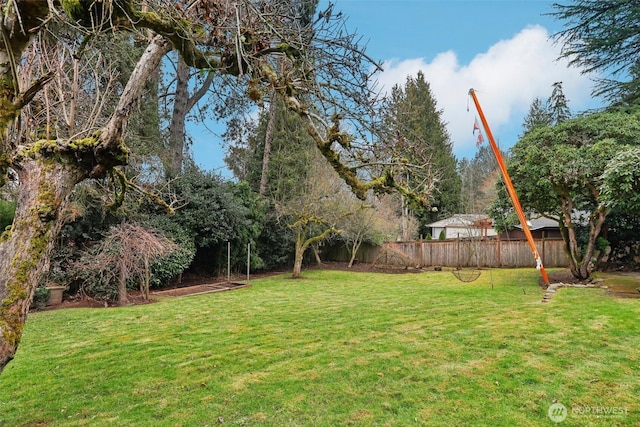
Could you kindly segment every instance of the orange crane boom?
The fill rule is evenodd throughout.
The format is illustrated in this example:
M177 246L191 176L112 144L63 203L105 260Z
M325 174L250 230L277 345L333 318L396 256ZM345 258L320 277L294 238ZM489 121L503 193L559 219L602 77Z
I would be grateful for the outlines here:
M468 91L474 102L477 111L479 115L492 149L496 158L505 183L506 188L518 217L525 235L535 259L537 268L540 270L545 285L549 286L550 282L537 249L526 218L516 192L506 168L505 164L499 149L495 141L482 109L473 88Z

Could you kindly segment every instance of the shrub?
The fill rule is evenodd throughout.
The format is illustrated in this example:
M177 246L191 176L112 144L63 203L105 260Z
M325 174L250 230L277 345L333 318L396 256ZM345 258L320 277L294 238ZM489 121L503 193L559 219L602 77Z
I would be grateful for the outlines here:
M175 278L180 276L191 264L194 258L196 252L196 248L193 236L186 229L175 222L172 217L165 215L159 215L151 218L144 224L163 233L163 235L173 241L179 248L165 256L158 259L153 262L150 267L150 287L155 288L164 286L170 283Z
M40 310L44 308L49 298L51 293L50 289L43 286L41 286L35 289L33 300L33 304L36 309Z
M211 273L219 273L227 268L227 242L231 242L231 269L237 271L245 268L247 255L246 249L248 243L252 243L251 263L252 269L262 268L266 264L261 258L261 253L255 250L256 242L263 228L266 207L259 197L251 191L248 185L244 183L237 184L223 180L220 176L194 168L187 168L184 175L176 182L174 187L177 197L189 202L178 210L172 220L186 230L193 236L197 254L190 270Z

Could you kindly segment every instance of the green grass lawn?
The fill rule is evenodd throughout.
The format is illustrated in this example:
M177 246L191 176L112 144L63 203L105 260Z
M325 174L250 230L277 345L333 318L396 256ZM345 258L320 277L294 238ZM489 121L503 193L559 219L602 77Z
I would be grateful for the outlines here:
M155 304L109 309L67 309L30 314L23 340L15 360L0 375L0 426L198 426L231 425L300 426L374 425L499 426L555 425L546 414L550 405L558 401L569 409L562 426L607 425L640 425L638 398L640 390L640 300L612 298L599 289L560 289L549 303L542 304L536 269L485 271L475 283L459 283L451 273L443 272L398 275L309 270L298 282L282 276L252 281L253 287L236 291L162 300ZM598 411L615 415L593 415Z

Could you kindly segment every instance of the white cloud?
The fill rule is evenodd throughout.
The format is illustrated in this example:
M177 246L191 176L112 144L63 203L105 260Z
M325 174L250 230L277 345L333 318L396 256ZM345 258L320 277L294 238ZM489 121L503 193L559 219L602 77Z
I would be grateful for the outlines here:
M583 75L575 68L568 68L566 60L558 61L560 47L551 42L546 29L540 26L532 26L524 29L510 39L497 42L485 52L478 54L466 65L460 64L455 52L449 51L438 54L430 63L421 58L409 59L398 62L391 59L383 64L384 72L379 75L379 83L387 90L396 84L404 85L408 76L415 76L421 69L430 85L439 109L443 109L443 118L446 123L454 144L454 153L459 156L472 156L475 149L475 139L471 132L476 114L472 101L468 97L468 89L474 88L493 133L504 149L514 144L521 129L522 120L535 97L545 100L550 96L553 82L562 81L565 95L569 100L569 106L574 113L594 106L590 94L593 83L588 77Z

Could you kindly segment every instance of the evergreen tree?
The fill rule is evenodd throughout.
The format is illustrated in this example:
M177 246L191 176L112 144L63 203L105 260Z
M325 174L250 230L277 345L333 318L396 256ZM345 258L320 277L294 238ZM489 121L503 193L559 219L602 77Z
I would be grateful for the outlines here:
M568 105L568 101L563 93L562 82L555 82L552 86L552 93L545 103L540 98L536 97L531 105L528 113L523 122L523 134L519 137L523 137L536 128L542 126L552 126L563 122L571 118L571 113Z
M523 133L519 136L521 137L525 135L534 129L539 126L545 126L551 124L551 118L549 112L546 107L541 98L536 97L530 106L529 111L527 115L524 119L523 126Z
M452 151L452 141L442 119L442 110L438 109L429 84L421 71L414 77L408 77L404 87L397 85L393 88L384 113L384 126L395 130L397 136L394 141L385 141L390 146L393 156L420 167L424 172L429 171L438 178L430 198L432 205L435 209L418 211L415 212L423 226L434 221L439 217L459 212L460 204L461 181L457 171L457 160ZM419 174L415 177L408 177L409 181L423 179Z
M636 63L629 68L629 74L630 80L620 87L615 96L610 97L614 106L636 104L640 104L640 58Z
M234 119L224 137L232 144L227 151L224 161L237 179L248 182L252 190L269 199L280 199L286 195L297 191L294 187L304 180L309 163L311 151L315 149L314 144L301 120L289 111L274 89L269 95L268 106L260 111L257 125L242 119ZM310 27L313 23L319 0L295 0L290 3L293 15L302 29ZM283 63L277 65L282 67Z
M571 118L571 113L568 105L568 101L565 96L562 89L562 82L555 82L552 86L553 88L552 93L547 102L546 109L549 115L550 124L556 125L565 121Z
M524 210L557 220L564 240L571 272L577 279L587 279L591 273L596 252L600 246L597 240L608 216L614 209L631 213L640 205L633 186L636 177L640 175L635 171L640 151L636 148L640 137L640 116L637 111L606 111L567 120L554 126L539 127L518 141L511 150L511 155L507 167ZM497 203L497 218L507 214L506 191L500 194L503 204ZM581 212L582 218L576 218L576 212Z
M279 202L285 201L292 195L297 195L303 191L303 184L307 176L309 166L315 158L315 147L299 117L294 115L285 108L281 100L276 97L276 104L275 114L272 119L270 108L263 110L259 117L257 126L242 145L237 145L225 156L225 161L234 171L236 178L246 181L254 192L259 193L262 175L266 135L270 122L273 127L273 136L270 149L267 185L263 194L266 198Z
M291 229L279 219L275 208L286 206L291 200L300 198L305 195L311 166L319 154L299 117L287 110L279 97L275 97L273 106L263 109L256 124L248 128L250 132L241 144L237 143L230 147L224 160L238 179L247 183L253 192L259 193L264 184L262 195L269 205L265 220L266 224L260 236L256 241L256 252L260 253L265 266L269 268L280 267L293 261L294 247L294 236ZM264 155L269 127L271 134L269 154ZM268 168L264 167L264 161L268 161Z
M612 77L598 80L594 95L603 95L614 101L637 98L640 93L640 86L637 80L637 73L633 72L637 67L640 54L640 9L636 1L604 0L574 0L564 4L553 3L555 11L551 15L564 22L565 29L553 36L562 43L561 57L569 59L571 65L579 66L583 73L604 72Z

